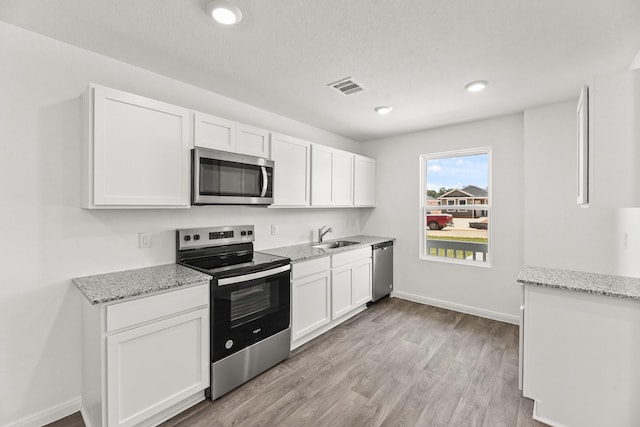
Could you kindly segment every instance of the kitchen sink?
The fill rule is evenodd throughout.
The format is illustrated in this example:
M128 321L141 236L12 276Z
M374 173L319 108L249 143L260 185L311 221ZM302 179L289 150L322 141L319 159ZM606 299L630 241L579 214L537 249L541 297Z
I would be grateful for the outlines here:
M345 241L333 241L331 242L324 243L313 245L312 246L313 248L320 249L332 249L349 246L351 245L358 244L361 242Z

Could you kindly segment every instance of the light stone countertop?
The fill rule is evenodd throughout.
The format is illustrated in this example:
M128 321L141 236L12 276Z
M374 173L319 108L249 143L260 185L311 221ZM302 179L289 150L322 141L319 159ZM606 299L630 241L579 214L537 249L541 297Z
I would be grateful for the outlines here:
M210 280L211 276L177 264L166 264L157 266L82 277L73 279L74 283L92 305L105 303L141 295L165 291L175 288L193 285L201 282Z
M309 260L331 255L337 253L366 247L375 244L390 241L395 241L395 238L360 235L350 236L340 238L323 240L323 243L329 243L333 241L354 241L360 243L339 248L327 249L322 249L314 248L313 245L318 245L320 242L315 242L288 246L261 250L259 252L290 258L292 263Z
M525 266L518 275L517 282L529 285L537 285L588 293L631 299L640 300L640 278L635 278L620 276L599 274L577 271L531 266Z

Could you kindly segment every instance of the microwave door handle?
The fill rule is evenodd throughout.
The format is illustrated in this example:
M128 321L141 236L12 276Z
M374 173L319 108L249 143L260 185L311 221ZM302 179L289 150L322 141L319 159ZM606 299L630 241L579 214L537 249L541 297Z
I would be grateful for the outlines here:
M266 169L266 167L262 166L261 165L262 179L262 190L260 196L261 197L265 197L268 187L268 177Z

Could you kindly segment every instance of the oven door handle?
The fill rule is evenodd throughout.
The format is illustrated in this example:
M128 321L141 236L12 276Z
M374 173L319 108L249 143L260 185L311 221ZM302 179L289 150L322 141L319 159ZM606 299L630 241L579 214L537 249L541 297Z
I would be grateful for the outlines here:
M261 197L265 197L268 187L268 177L267 173L266 168L265 166L261 166L262 178L262 190L260 196Z
M244 275L220 279L216 282L218 286L224 286L238 283L245 282L270 276L284 272L289 271L291 268L290 264L276 268L257 272Z

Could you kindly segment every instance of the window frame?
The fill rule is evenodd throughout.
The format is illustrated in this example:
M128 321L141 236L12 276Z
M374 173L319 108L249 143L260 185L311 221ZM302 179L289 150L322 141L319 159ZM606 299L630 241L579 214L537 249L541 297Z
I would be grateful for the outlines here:
M487 179L488 185L488 200L487 204L468 204L464 205L464 211L473 211L477 210L486 211L490 224L492 216L492 202L493 198L492 193L492 147L491 146L481 147L422 154L419 157L420 166L419 169L420 188L419 205L419 225L420 229L419 246L419 259L421 260L489 268L492 266L492 258L493 246L492 231L494 227L490 225L487 231L487 249L486 260L480 261L452 258L441 256L427 255L426 246L427 237L426 234L426 216L427 210L437 210L436 206L426 206L427 178L427 161L432 160L473 155L486 154L488 158L488 175ZM452 205L447 205L442 205L442 207L447 208Z

